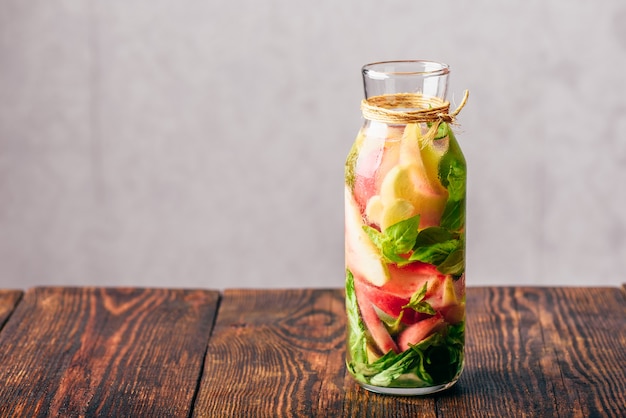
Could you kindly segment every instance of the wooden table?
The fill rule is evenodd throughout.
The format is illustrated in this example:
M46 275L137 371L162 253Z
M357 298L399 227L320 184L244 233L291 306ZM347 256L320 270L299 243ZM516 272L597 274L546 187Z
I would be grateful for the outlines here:
M0 291L0 417L75 416L154 417L232 417L317 416L331 417L400 416L441 417L585 417L626 416L626 288L468 288L467 299L468 315L465 371L456 386L444 393L423 397L400 397L376 395L359 388L346 374L344 359L344 306L342 290L233 290L229 291L115 288L36 288L25 291Z

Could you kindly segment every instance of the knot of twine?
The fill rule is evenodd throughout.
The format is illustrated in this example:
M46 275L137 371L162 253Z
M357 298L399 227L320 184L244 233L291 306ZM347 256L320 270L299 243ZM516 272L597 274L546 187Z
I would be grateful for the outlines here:
M449 113L450 103L440 98L431 96L425 96L420 93L403 93L389 94L371 97L362 101L361 106L362 113L364 118L370 120L388 123L406 124L411 123L435 122L437 126L442 122L450 123L454 124L457 115L465 105L469 96L468 90L465 90L463 99L460 105L451 113ZM417 109L415 110L397 110L399 109Z

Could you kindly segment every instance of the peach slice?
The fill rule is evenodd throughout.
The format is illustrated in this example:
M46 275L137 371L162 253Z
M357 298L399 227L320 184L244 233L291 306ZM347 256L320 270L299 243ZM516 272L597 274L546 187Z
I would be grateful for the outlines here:
M410 218L415 215L416 211L412 203L404 199L395 199L392 204L383 207L380 218L380 226L383 231L387 229L390 226L402 221Z
M345 191L345 255L346 267L356 276L362 277L377 286L381 286L387 282L389 278L389 271L378 248L377 248L363 229L364 224L362 216L357 204L352 196L350 191L346 186Z
M437 330L443 325L445 324L444 319L439 315L437 315L418 322L406 328L398 337L398 348L403 351L409 349L411 345L415 345L430 335Z
M392 264L388 265L390 280L382 286L375 286L360 276L355 275L355 285L366 299L383 313L396 318L402 313L402 323L411 324L423 318L424 314L419 313L412 309L403 307L409 303L411 296L422 288L428 282L426 297L438 291L445 276L438 273L433 265L416 262L403 267L398 267Z
M355 285L355 290L357 301L361 315L361 317L371 336L379 350L384 354L390 351L398 352L398 348L397 345L376 312L370 300L365 295L361 288L361 286Z
M381 186L380 196L384 207L393 205L399 199L403 199L411 203L415 210L414 214L420 214L420 228L438 225L440 219L447 201L447 193L439 193L433 190L417 163L402 166L398 165L391 169L385 178Z

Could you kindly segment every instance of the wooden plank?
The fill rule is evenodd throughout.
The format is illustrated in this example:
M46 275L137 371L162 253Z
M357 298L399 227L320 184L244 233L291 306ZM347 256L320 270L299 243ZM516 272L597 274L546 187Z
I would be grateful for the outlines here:
M19 290L0 290L0 330L1 330L6 321L13 311L17 304L20 300L23 294L23 292Z
M626 416L626 309L618 288L469 288L467 293L468 317L466 353L467 363L465 371L455 388L439 396L437 402L438 416L479 417L559 416L578 417L603 416Z
M520 300L514 288L468 288L466 297L467 313L466 338L466 362L464 371L456 386L451 390L440 395L437 400L438 416L470 417L474 416L491 417L555 416L555 394L553 389L543 376L543 363L537 353L541 352L541 331L537 315Z
M552 288L467 288L468 315L466 357L468 363L460 380L450 391L426 397L401 397L372 394L360 388L346 372L343 328L345 324L343 293L337 290L302 290L272 291L230 290L225 293L217 323L208 349L203 378L194 411L194 416L412 416L463 417L624 416L625 394L626 305L619 289Z
M345 366L343 356L345 313L342 293L338 290L245 290L229 289L224 292L213 334L207 352L204 372L194 411L194 416L238 417L243 416L279 416L288 412L303 416L315 416L320 409L328 411L331 416L341 410Z
M295 290L227 290L224 294L215 328L208 348L204 373L193 416L239 417L244 416L427 416L435 416L433 398L403 398L371 394L358 386L345 371L345 330L346 318L343 290Z
M565 411L561 416L581 416L626 417L626 305L620 288L554 288L541 292L535 291L546 348L554 352L555 362L553 366L560 371L559 377L565 390L564 395L558 399L559 409ZM568 414L572 404L575 414Z
M408 417L437 418L436 401L436 396L411 397L384 395L369 392L361 388L347 372L345 383L345 396L343 408L341 414L335 416L350 417ZM323 413L318 416L325 416Z
M220 295L215 291L151 289L54 288L37 288L27 291L0 336L0 416L151 416L186 417L190 414L202 367L202 363Z

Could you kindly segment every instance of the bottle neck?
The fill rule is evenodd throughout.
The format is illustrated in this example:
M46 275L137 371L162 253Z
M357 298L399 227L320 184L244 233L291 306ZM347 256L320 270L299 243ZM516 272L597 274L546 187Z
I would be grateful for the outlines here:
M391 61L389 62L382 62L365 65L362 70L365 98L368 99L375 96L390 95L401 93L415 93L430 97L435 97L445 100L447 91L449 68L446 64L429 61Z

